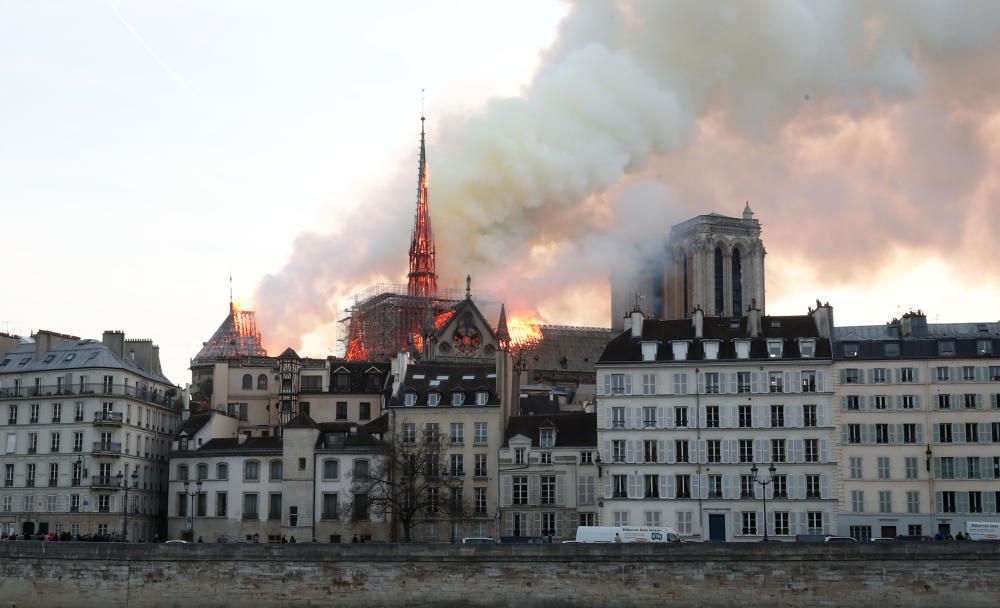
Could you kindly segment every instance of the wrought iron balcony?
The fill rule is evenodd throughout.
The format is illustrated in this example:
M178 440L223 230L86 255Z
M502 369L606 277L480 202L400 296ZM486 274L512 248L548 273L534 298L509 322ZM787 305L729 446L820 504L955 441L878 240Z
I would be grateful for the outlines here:
M121 442L94 442L92 451L94 455L110 455L119 456L121 453Z
M123 414L120 412L94 412L94 421L93 421L96 426L121 426L123 421Z

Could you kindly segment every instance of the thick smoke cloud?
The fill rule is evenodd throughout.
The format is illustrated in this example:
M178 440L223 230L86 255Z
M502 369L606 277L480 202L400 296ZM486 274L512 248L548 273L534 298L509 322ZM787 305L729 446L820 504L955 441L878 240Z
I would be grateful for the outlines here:
M612 270L654 254L671 224L691 214L713 211L737 215L748 198L765 225L769 253L800 261L832 282L858 281L883 256L899 252L975 256L991 271L998 266L977 247L963 247L963 237L996 233L1000 220L996 211L1000 85L996 70L1000 56L1000 3L988 1L817 1L729 2L627 0L579 2L572 7L532 83L520 97L493 101L476 115L442 119L443 133L431 143L431 205L443 284L458 284L467 271L522 310L532 310L554 322L607 322L607 278ZM334 320L342 294L377 277L402 276L413 191L404 190L391 204L361 205L360 218L379 208L386 223L346 222L331 235L301 237L285 270L262 281L256 299L264 330L289 343Z

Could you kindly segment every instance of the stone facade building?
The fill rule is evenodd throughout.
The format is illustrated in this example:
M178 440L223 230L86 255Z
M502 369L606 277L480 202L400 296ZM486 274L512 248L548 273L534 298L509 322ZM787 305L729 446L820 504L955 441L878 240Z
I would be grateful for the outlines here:
M597 453L596 416L591 413L563 413L550 415L513 416L508 420L505 442L499 453L500 504L500 537L548 537L557 542L575 538L577 525L596 525L600 484L596 459Z
M842 456L840 462L844 486L841 495L840 533L863 540L878 536L956 534L970 521L1000 521L1000 450L1000 323L928 324L923 313L910 313L885 325L836 327L834 345L836 388L841 429Z
M6 411L0 420L3 449L0 461L5 480L0 505L0 535L62 534L124 538L135 541L164 534L161 523L166 504L168 450L170 437L180 425L182 401L179 391L161 372L158 347L149 340L127 340L121 331L105 331L101 340L86 339L40 330L28 339L0 334L0 400Z
M647 320L637 309L631 316L628 330L611 341L598 364L598 396L597 419L602 491L601 525L670 525L687 539L735 541L768 537L789 538L802 533L830 533L837 529L838 484L838 411L831 407L832 396L830 338L832 312L827 306L802 316L764 316L755 308L745 317L704 317L697 307L691 320Z
M663 251L631 269L619 269L612 278L612 330L623 330L623 320L634 306L637 294L643 298L643 307L652 317L667 320L688 319L696 308L713 317L743 317L751 304L764 311L765 300L764 247L760 237L760 224L747 204L740 219L713 213L697 216L672 227Z

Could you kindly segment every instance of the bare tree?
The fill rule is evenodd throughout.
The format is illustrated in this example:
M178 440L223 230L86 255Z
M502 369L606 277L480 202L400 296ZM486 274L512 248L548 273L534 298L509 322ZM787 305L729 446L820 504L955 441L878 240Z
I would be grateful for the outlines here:
M404 421L402 432L392 434L375 449L375 456L366 476L352 477L352 499L345 510L345 516L353 521L366 517L369 511L392 521L394 526L398 523L402 530L403 542L411 542L413 526L426 521L437 521L441 518L455 519L470 511L462 498L461 489L464 471L449 471L445 465L446 450L444 437L439 433L418 432L415 425L409 425Z

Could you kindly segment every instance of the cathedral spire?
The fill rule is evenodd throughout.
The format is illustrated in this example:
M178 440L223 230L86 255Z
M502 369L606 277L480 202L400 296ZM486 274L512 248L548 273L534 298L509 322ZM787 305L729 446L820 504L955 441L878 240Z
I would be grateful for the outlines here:
M502 302L496 334L500 349L506 352L509 348L511 340L506 317L505 306Z
M427 177L427 170L424 127L425 117L421 115L421 127L418 172L417 205L409 255L408 294L412 296L431 297L436 293L435 251L428 206Z

